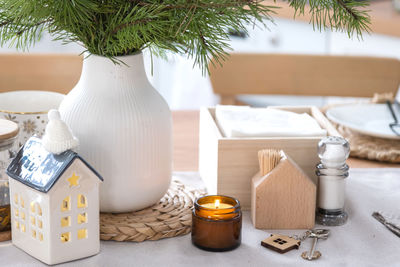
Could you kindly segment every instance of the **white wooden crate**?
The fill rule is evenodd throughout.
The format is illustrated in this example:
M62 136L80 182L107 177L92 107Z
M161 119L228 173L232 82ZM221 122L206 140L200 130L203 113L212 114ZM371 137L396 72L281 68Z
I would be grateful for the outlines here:
M200 132L199 155L199 172L207 187L209 194L218 194L232 196L238 199L241 203L242 209L246 210L250 209L251 189L251 180L255 173L259 170L257 154L259 150L267 148L282 149L294 160L315 183L317 183L317 178L315 174L315 167L319 160L317 154L317 145L320 140L320 137L301 137L233 138L227 138L223 136L215 120L215 108L202 108L200 112ZM322 128L327 130L328 135L341 136L323 114L315 106L305 107L294 107L280 106L275 108L291 111L298 113L308 113L319 123Z

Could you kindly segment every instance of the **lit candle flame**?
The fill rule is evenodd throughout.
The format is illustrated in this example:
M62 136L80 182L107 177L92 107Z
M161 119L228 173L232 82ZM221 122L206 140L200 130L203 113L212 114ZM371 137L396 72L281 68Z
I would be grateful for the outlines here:
M220 205L220 201L218 198L215 202L215 208L218 209Z

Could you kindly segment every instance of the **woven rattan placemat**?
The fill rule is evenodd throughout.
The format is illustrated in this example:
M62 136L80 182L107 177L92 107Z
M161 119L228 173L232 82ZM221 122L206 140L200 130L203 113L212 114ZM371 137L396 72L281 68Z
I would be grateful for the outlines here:
M100 236L101 240L125 241L141 242L147 240L156 240L188 234L191 230L192 214L192 209L195 198L205 194L202 190L190 189L182 183L178 181L172 181L170 188L164 197L156 204L151 207L136 212L115 214L111 213L100 213Z
M400 141L369 136L353 131L346 127L331 122L337 129L342 136L347 139L350 144L350 148L351 150L350 155L354 157L378 161L388 162L395 163L400 163ZM387 100L393 101L393 95L389 94L384 94L380 95L375 95L369 103L383 103ZM330 105L323 108L322 110L325 111L331 107L336 105Z
M381 138L373 137L357 133L343 126L337 125L338 132L345 138L349 141L351 150L351 156L366 159L378 161L388 162L395 163L400 163L400 141L398 140L385 139Z

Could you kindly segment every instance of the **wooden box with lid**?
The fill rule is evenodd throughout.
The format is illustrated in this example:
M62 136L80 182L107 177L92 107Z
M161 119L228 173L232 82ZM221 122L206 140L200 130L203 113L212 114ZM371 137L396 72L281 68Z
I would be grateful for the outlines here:
M303 170L313 181L316 185L317 179L315 172L315 167L318 162L317 149L317 145L321 138L317 137L290 137L240 138L228 138L223 135L215 119L215 108L202 108L200 114L199 168L200 175L205 183L209 194L229 195L235 197L240 201L243 210L249 210L251 202L251 180L253 176L259 169L257 153L259 150L269 148L284 150ZM328 135L335 136L341 136L338 132L318 108L313 106L301 107L278 106L273 108L290 111L298 113L306 113L312 116L319 124L322 128L327 130Z

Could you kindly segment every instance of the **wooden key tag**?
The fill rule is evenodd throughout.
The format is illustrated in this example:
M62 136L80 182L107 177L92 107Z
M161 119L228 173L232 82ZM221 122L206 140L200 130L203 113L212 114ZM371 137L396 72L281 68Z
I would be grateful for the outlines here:
M261 245L265 247L280 253L282 254L287 252L293 249L298 249L300 246L300 241L296 239L283 235L275 234L271 234L271 236L261 241Z

